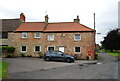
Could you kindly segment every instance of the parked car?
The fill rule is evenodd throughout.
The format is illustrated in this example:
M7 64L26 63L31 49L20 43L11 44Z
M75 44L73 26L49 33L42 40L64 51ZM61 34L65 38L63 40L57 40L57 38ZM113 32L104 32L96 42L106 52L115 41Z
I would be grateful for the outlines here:
M52 60L61 61L65 61L69 63L74 62L74 57L69 55L67 55L60 51L54 50L50 51L47 51L44 55L44 60L47 61Z

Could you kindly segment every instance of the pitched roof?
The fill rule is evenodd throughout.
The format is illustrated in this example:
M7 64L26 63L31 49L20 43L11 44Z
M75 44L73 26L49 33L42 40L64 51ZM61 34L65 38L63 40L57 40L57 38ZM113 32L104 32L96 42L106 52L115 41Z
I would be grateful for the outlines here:
M49 23L47 27L46 28L45 32L49 32L54 31L52 32L57 31L94 31L94 30L87 27L81 24L73 22L67 22L63 23Z
M19 26L22 22L18 19L4 19L0 20L2 21L2 31L12 31L16 30L17 26L18 28Z
M43 31L45 26L44 22L25 22L21 24L16 30L17 31Z
M36 31L51 32L63 32L67 31L65 32L74 31L94 31L94 30L83 25L78 23L73 22L69 22L57 23L48 23L48 24L45 30L44 31L45 23L46 22L25 22L21 24L16 30L17 31Z

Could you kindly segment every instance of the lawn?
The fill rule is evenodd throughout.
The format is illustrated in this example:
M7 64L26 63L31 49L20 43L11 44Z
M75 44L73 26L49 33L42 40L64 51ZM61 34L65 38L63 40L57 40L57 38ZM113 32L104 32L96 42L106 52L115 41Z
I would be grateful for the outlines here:
M117 52L119 51L113 50L113 52L109 51L111 50L103 50L104 52L112 56L120 56L120 53Z
M0 61L0 79L3 78L7 78L8 77L7 72L8 63L4 62L5 61Z
M120 53L108 53L109 55L116 56L120 56Z

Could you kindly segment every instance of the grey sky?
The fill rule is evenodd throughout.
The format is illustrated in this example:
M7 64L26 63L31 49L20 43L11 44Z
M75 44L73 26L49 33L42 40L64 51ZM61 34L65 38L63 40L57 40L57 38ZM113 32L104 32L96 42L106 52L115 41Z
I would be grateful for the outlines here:
M20 13L23 12L25 15L27 19L26 21L29 22L44 21L44 17L46 14L47 13L49 17L49 22L72 22L74 18L76 18L77 15L79 15L80 19L80 23L81 23L91 28L93 28L93 13L96 13L96 29L98 33L102 33L101 34L96 36L96 42L99 43L102 39L103 41L103 36L105 36L110 29L113 29L118 27L118 4L119 0L2 0L0 4L0 19L7 19L14 18L18 18Z

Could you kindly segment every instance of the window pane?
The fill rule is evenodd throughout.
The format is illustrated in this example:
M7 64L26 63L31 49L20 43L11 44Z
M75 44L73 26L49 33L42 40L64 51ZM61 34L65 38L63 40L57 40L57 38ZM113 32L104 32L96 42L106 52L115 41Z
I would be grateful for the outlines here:
M54 47L48 47L48 51L53 50L54 50Z
M56 52L59 54L64 54L61 52Z
M35 35L35 37L40 37L40 33L38 32L36 32Z
M35 46L35 51L40 51L40 46Z
M80 52L80 47L75 47L75 52Z
M26 46L22 46L22 51L26 51Z
M8 38L8 32L2 32L2 38Z
M54 40L54 35L48 35L48 40Z
M22 32L22 38L26 38L27 37L27 33L26 32Z
M75 34L75 40L80 40L80 34Z

